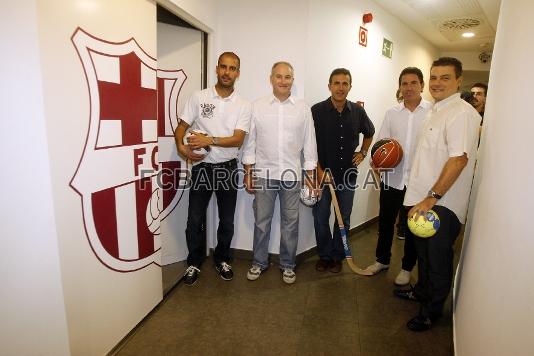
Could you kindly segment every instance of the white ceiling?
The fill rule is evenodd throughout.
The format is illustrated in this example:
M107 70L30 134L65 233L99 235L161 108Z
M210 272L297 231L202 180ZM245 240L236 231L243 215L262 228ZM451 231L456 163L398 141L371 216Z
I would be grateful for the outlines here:
M442 51L492 51L494 42L500 4L501 0L375 0L376 3L390 13ZM475 38L463 38L461 34L467 31L475 33ZM469 25L474 26L467 29L463 28Z

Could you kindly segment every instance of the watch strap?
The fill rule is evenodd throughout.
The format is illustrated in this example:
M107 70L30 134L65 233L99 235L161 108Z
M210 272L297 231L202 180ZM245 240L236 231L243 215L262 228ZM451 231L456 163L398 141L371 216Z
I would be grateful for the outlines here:
M429 196L439 200L440 199L442 198L442 195L440 195L432 190L429 190L428 195Z

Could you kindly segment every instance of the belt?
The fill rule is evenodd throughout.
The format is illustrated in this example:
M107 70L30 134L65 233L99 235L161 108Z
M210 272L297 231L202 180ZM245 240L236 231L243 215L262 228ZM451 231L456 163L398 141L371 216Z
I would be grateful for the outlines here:
M216 163L208 163L202 162L195 166L197 167L216 168L232 168L237 166L237 159L233 159L228 161Z

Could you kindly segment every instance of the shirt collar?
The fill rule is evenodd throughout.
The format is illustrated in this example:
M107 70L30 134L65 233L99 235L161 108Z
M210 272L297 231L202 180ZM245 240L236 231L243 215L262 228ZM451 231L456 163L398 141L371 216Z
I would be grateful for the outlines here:
M215 88L215 86L213 86L212 89L212 97L214 98L218 98L221 100L226 101L230 101L234 102L236 97L236 92L235 88L234 90L230 96L224 98L219 95Z
M404 101L403 101L399 103L393 107L394 110L398 112L399 112L405 109L406 108L404 104Z
M460 93L455 93L447 98L435 103L433 107L433 111L439 111L444 108L448 106L451 103L457 100L462 100L460 97Z
M272 104L276 102L283 104L287 102L291 103L293 106L295 103L295 99L293 95L291 93L290 95L286 100L282 102L271 93L269 103Z
M420 108L425 109L427 109L431 107L431 103L423 98L422 98L420 102L414 111L415 111ZM399 112L407 108L405 106L403 100L402 102L395 106L394 105L394 110Z
M326 100L328 103L328 109L331 110L337 110L332 102L331 97L330 97ZM345 108L349 110L350 111L352 111L352 108L350 104L349 106L349 102L347 99L345 103Z

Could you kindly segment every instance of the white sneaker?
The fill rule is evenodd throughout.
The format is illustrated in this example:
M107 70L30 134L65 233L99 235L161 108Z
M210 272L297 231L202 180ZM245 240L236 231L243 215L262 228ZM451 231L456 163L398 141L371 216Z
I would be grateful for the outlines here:
M262 271L260 267L255 265L254 265L248 270L247 275L247 279L251 281L257 280L259 278Z
M371 272L374 276L375 275L381 271L383 270L387 270L389 267L389 265L382 264L377 261L374 262L374 263L366 268L365 271Z
M286 268L283 271L283 273L282 278L285 283L290 284L294 283L296 280L296 275L293 270L294 269Z
M411 273L412 272L401 269L394 282L395 285L401 286L408 285L410 281L411 275Z

